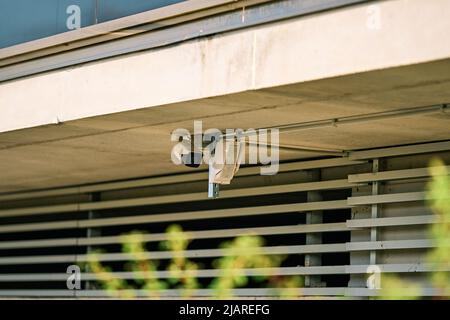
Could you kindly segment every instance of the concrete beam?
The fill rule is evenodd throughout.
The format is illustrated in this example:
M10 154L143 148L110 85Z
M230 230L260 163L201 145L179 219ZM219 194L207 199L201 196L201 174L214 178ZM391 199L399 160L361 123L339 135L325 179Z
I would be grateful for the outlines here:
M309 81L448 58L450 57L450 43L448 39L450 24L446 13L450 11L450 3L445 0L436 0L426 3L420 0L392 0L351 7L300 18L274 23L198 40L156 50L152 50L56 71L0 84L0 132L8 131L161 105Z

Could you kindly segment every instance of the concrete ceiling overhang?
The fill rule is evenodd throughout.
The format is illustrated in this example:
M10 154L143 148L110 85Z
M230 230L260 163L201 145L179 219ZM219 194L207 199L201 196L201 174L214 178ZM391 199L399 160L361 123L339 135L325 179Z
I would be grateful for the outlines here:
M193 132L193 120L202 120L204 129L258 128L327 119L443 103L450 100L450 59L424 64L389 69L272 88L246 92L88 118L63 123L7 132L0 135L0 169L2 173L0 192L6 192L63 186L191 171L196 170L172 164L169 154L174 144L169 137L174 129L185 128ZM280 135L281 144L305 147L339 150L354 150L450 139L450 113L437 113L411 116L297 131ZM296 159L316 158L324 155L319 153L281 149L280 156L282 161Z

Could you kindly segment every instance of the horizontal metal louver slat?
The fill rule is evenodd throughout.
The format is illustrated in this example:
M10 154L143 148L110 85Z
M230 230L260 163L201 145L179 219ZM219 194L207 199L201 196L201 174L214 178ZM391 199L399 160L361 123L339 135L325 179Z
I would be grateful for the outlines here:
M376 204L393 203L404 202L421 201L431 199L426 192L406 192L404 193L375 195L371 196L366 196L350 197L347 201L349 205L361 205Z
M396 240L388 241L339 243L327 244L298 245L288 246L282 246L262 247L262 253L267 254L295 254L318 253L325 253L355 251L382 250L406 249L429 248L436 246L432 241L425 239L420 240ZM104 253L96 255L96 258L88 255L61 255L39 256L22 256L16 257L0 258L0 265L27 264L35 264L65 262L71 263L91 261L97 259L100 261L123 261L135 258L129 254L123 253ZM177 253L168 251L161 251L145 252L140 257L146 260L169 259L178 256L183 256L187 258L205 258L226 256L227 252L222 249L199 249L195 250L186 250L181 253Z
M410 216L402 217L380 218L366 219L348 220L346 223L349 228L379 227L396 226L420 225L425 224L431 224L439 222L436 216L432 215L428 215L424 216Z
M359 288L336 287L332 288L289 288L289 294L297 296L345 296L349 297L368 296L377 296L382 295L382 291L377 289ZM14 296L37 297L108 297L110 292L103 290L0 290L0 296ZM278 296L276 289L260 289L250 288L248 289L233 289L233 295L239 297L247 297L251 299L256 296L265 297ZM178 298L183 296L183 292L175 289L171 289L158 292L158 296L170 298L171 297ZM214 293L213 289L199 289L192 292L194 296L201 297L211 297ZM439 289L429 288L423 288L420 293L424 296L436 296L440 294ZM136 290L131 292L138 297L150 297L154 296L154 292L145 290ZM413 294L405 290L405 297Z
M27 256L0 258L0 265L25 264L35 264L65 262L71 263L91 261L95 260L94 256L84 255L52 255L48 256ZM295 253L300 254L308 253L333 252L346 252L346 243L341 244L330 244L324 245L320 244L314 245L282 246L265 247L261 248L264 254L291 254ZM183 256L187 258L201 258L222 257L228 253L222 249L198 249L196 250L187 250L180 253L176 253L169 251L162 251L146 252L140 257L147 260L170 259L176 256ZM125 253L106 253L97 255L99 261L124 261L134 259L132 255Z
M429 168L419 168L415 169L410 169L398 170L384 171L373 173L356 174L352 174L348 176L348 181L351 183L359 183L376 181L397 180L407 179L420 178L430 177L431 173ZM445 168L450 172L450 165Z
M137 224L144 223L169 222L177 221L233 217L259 215L272 214L280 214L290 212L302 212L316 210L327 210L348 208L346 200L337 200L335 201L330 201L279 205L251 207L247 208L210 210L174 213L157 214L128 217L107 218L86 220L80 220L50 223L19 224L0 227L0 233L7 233L23 231L81 228L108 226Z
M247 276L276 275L320 275L329 274L333 275L338 274L365 274L372 265L343 265L341 266L327 266L305 267L260 268L248 269L240 269ZM414 272L450 271L450 266L446 265L420 264L388 264L386 265L378 265L380 271L388 273L393 272L397 273ZM0 274L0 282L29 281L66 281L69 274L62 273L60 274ZM168 271L156 271L151 273L135 272L113 272L109 274L115 278L129 280L136 279L157 278L164 279L173 277L172 273ZM184 277L197 277L201 278L216 277L220 275L224 270L220 269L208 269L206 270L197 270L190 273L186 273ZM82 276L82 281L91 281L100 278L103 274L84 273Z
M125 189L143 187L166 184L181 183L203 180L207 179L207 172L196 173L159 177L137 179L130 181L114 182L83 186L31 192L23 192L15 194L8 194L0 195L0 201L7 201L45 197L61 196L66 195L89 193ZM327 159L287 163L283 164L280 168L280 172L285 172L310 169L343 166L356 165L366 163L366 161L350 160L346 158L333 158ZM240 177L259 174L260 167L241 168L237 173L237 177Z
M345 223L325 223L327 224L294 225L275 227L263 227L249 228L227 229L208 230L198 231L186 231L191 239L206 239L226 237L233 237L246 234L265 235L275 235L297 233L332 232L349 230ZM41 239L26 241L4 241L0 242L0 249L29 248L35 248L53 246L74 246L112 244L122 243L122 237L120 236L103 237L52 239ZM143 234L141 238L145 242L167 240L167 233L161 233L159 234Z
M173 203L205 200L205 193L201 192L199 193L192 193L154 197L147 197L118 200L103 201L92 203L84 203L50 206L25 208L0 210L0 218L48 214L71 212L94 210L99 210L117 208L124 208L138 206ZM350 188L359 184L354 184L348 183L347 179L339 179L330 181L308 182L293 184L288 184L281 186L273 186L227 190L221 192L221 199L231 198L279 193L294 192L314 190L322 190L346 188Z

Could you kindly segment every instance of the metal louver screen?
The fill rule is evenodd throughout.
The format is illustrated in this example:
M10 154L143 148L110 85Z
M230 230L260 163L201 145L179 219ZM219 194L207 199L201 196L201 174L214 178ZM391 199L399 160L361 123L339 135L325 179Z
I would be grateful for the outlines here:
M27 297L106 297L107 293L95 287L95 275L88 272L82 274L83 290L70 290L66 288L66 266L89 260L88 252L101 248L105 253L100 255L101 262L113 268L117 277L130 280L135 276L123 268L128 256L120 251L120 235L135 230L144 231L149 258L164 261L171 258L171 253L159 250L157 244L165 238L165 229L172 224L179 224L192 235L193 240L185 254L189 258L202 264L197 276L206 284L219 273L210 262L224 253L218 246L223 241L242 234L251 233L263 236L265 240L264 252L273 255L287 255L282 267L275 271L280 275L303 275L307 286L298 289L300 295L353 296L377 295L378 291L366 289L367 267L376 263L382 272L402 273L404 277L423 283L427 287L426 274L440 267L428 265L425 260L426 252L434 245L428 237L427 226L438 222L426 206L426 183L429 178L427 166L432 157L437 156L450 163L450 143L442 142L403 147L354 152L347 157L281 164L279 175L268 177L259 176L257 168L243 168L231 186L221 192L220 200L206 200L205 188L206 172L32 192L21 194L0 195L0 296ZM270 296L270 291L251 281L247 287L236 289L235 294L243 297ZM248 268L245 273L252 275L264 274L269 270ZM209 296L211 292L208 288L196 291L197 296ZM178 296L179 292L173 289L163 292L168 297ZM157 272L160 278L168 277L168 273L161 270ZM427 289L425 295L437 294L433 289Z

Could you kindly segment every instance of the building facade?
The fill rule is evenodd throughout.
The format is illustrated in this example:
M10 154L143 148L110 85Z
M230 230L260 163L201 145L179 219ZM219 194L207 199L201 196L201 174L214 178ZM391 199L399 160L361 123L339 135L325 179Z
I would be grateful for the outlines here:
M435 158L450 163L450 85L449 1L397 0L372 1L352 0L268 0L156 1L149 7L137 0L125 7L117 1L45 1L53 13L41 6L32 16L29 1L18 1L10 6L0 5L0 20L11 33L0 33L0 297L105 297L108 293L95 285L95 274L85 269L81 275L82 289L68 290L66 267L91 260L90 253L102 249L100 260L115 270L117 277L130 281L134 276L123 269L129 256L120 251L121 235L134 230L146 231L147 256L164 261L173 257L167 252L159 252L157 243L165 239L165 228L175 223L191 233L192 241L184 255L202 265L197 276L205 283L215 275L211 261L223 255L220 242L247 233L264 236L264 253L287 257L275 273L280 276L300 275L306 283L298 289L298 297L372 297L382 295L380 289L370 287L370 277L375 273L398 274L403 280L421 284L423 297L440 295L428 279L433 271L449 271L450 266L431 264L426 254L435 247L428 228L438 222L428 204L429 162ZM230 185L221 186L218 199L208 199L208 164L195 169L171 162L172 132L181 127L193 132L195 121L202 121L203 128L234 129L279 128L279 173L260 176L260 165L242 165ZM253 282L234 291L240 298L271 297L274 292ZM212 295L210 288L196 290L196 298ZM181 294L172 288L161 294L172 299ZM266 274L266 269L245 270L248 275ZM161 270L159 278L169 277Z

